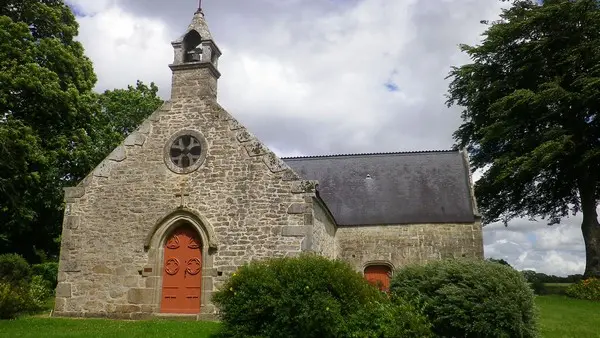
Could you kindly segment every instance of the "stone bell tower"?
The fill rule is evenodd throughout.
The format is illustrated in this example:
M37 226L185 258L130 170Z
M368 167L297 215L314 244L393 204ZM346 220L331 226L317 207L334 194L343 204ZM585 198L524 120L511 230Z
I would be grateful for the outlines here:
M172 83L171 100L174 101L183 99L206 98L216 100L217 92L217 81L221 75L218 69L218 60L221 55L221 52L213 40L204 16L200 1L199 9L194 13L193 19L184 35L171 43L174 49L174 63L168 66L172 69Z

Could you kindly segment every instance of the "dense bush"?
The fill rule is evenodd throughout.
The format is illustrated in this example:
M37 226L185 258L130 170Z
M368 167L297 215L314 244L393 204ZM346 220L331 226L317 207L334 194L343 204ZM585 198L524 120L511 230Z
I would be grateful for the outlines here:
M392 305L387 296L367 283L362 276L345 263L313 255L303 255L295 258L274 258L251 262L239 268L213 297L213 301L219 308L222 321L221 337L397 337L388 333L402 332L404 337L427 337L427 321L417 313L407 312L413 308Z
M429 321L419 310L409 303L403 300L396 299L395 302L386 301L382 302L373 302L365 305L351 317L348 332L344 337L354 338L375 337L381 338L410 337L416 337L423 338L434 337Z
M589 278L576 283L572 284L567 288L566 293L569 297L581 299L585 299L589 300L600 301L600 279L596 278Z
M57 284L58 268L58 263L54 262L45 262L47 263L36 264L32 266L32 271L33 275L41 276L44 280L49 282L50 288L55 288Z
M412 265L396 271L391 284L392 295L410 299L416 306L422 306L425 314L432 324L434 333L441 337L537 337L537 313L534 302L534 294L521 273L507 266L492 262L468 260L441 260L422 265Z
M0 256L0 319L7 319L14 318L20 314L38 311L43 308L46 302L53 294L56 283L56 274L55 263L48 263L36 265L33 269L24 258L16 254L4 254Z
M9 283L4 281L0 281L0 319L12 319L23 313L31 311L32 307L32 303L26 286Z
M21 256L17 254L2 254L0 257L0 281L15 285L20 284L25 284L29 283L31 276L31 268L28 262Z

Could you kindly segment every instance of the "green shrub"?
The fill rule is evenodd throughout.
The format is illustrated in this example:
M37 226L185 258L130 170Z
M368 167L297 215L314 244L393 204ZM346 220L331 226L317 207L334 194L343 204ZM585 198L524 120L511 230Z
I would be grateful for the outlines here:
M30 311L31 307L31 301L27 289L24 285L18 285L0 280L0 319L13 319L23 313Z
M21 314L40 310L45 306L46 302L53 294L56 283L55 263L48 263L36 265L32 268L22 256L15 254L4 254L0 256L0 319L7 319L14 318ZM32 277L32 271L36 272Z
M6 282L15 285L25 284L29 283L31 276L31 268L27 261L21 256L17 254L2 254L0 257L0 281Z
M592 277L572 284L566 289L566 295L573 298L600 301L600 279Z
M393 303L389 301L366 303L362 308L349 318L348 333L345 337L353 338L376 337L413 337L423 338L434 337L429 321L423 314L412 305L405 301L399 301L397 300Z
M30 306L31 310L36 311L41 309L45 306L46 302L54 293L54 288L50 282L46 280L40 275L34 275L31 280L29 287L29 297L31 302Z
M58 268L58 263L54 262L47 262L44 263L32 265L32 271L33 275L39 275L45 280L49 282L51 288L55 288L57 284Z
M538 337L537 324L537 312L534 302L534 294L521 273L505 265L477 260L439 260L423 265L412 265L396 271L391 284L392 295L411 300L413 304L421 307L432 324L434 333L441 337Z
M295 258L274 258L251 262L238 269L212 298L213 302L219 307L222 324L221 337L383 337L387 337L385 331L400 330L408 327L405 332L410 332L412 322L404 323L406 318L413 319L410 313L404 313L405 308L398 307L393 308L387 296L367 283L362 276L345 263L331 260L314 255L303 255ZM394 317L395 321L385 318L377 318L384 313ZM361 328L366 324L373 324L367 330ZM379 324L370 323L376 318Z

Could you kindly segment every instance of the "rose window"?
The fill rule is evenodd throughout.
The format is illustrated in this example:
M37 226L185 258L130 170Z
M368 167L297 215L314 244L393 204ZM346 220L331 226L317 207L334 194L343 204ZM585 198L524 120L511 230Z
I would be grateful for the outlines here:
M172 162L177 166L184 169L194 165L199 161L202 156L202 145L200 141L195 137L191 135L183 135L175 139L170 148L170 157Z

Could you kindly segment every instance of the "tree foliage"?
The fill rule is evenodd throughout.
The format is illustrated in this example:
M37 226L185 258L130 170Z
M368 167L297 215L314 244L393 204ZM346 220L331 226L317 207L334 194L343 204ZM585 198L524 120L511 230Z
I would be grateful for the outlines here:
M0 2L0 252L18 252L31 261L43 260L47 256L56 256L58 247L56 240L60 234L63 212L63 187L75 185L90 171L138 124L160 104L155 84L149 87L140 82L126 90L116 90L98 94L93 91L96 81L92 63L85 55L83 46L74 39L78 33L78 25L69 7L61 0L14 0Z
M0 192L0 221L3 225L0 231L0 252L19 252L29 259L35 258L37 249L44 251L55 245L51 240L58 236L59 229L56 225L61 216L62 192L60 188L68 175L70 165L75 161L73 148L82 141L80 136L85 135L85 126L89 124L93 96L91 91L96 81L91 61L84 55L82 45L73 39L77 35L78 26L69 8L61 1L26 1L3 1L0 5L0 143L0 166L3 182Z
M99 109L95 115L93 135L94 139L94 144L97 148L95 157L93 162L98 163L119 144L123 141L124 138L132 132L153 112L164 102L158 95L158 87L153 83L147 85L138 80L135 87L130 85L125 89L121 89L107 90L99 96Z
M475 190L485 223L509 220L516 217L540 217L549 219L549 224L555 224L570 213L583 212L584 220L582 225L587 257L586 274L600 274L600 227L597 220L596 208L598 195L600 160L600 120L598 113L600 105L600 8L597 0L547 0L540 4L531 0L513 0L510 6L502 12L500 20L492 23L485 32L483 42L476 46L461 45L461 49L471 57L472 63L451 69L448 105L461 105L463 123L454 134L458 147L465 147L470 153L474 169L485 169L483 176L476 184Z
M504 265L511 267L511 266L506 260L502 259L488 258L487 261Z

